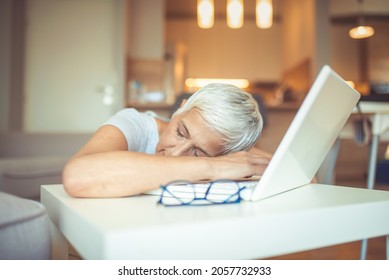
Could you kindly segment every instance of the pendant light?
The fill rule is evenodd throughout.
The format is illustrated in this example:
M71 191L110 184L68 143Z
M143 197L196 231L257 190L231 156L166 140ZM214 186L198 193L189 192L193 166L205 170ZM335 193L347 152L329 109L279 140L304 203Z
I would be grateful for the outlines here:
M349 36L354 39L361 39L370 37L374 35L374 31L373 27L360 23L359 26L352 28L349 32Z
M227 0L226 14L227 20L227 26L233 29L237 29L242 27L244 23L244 0ZM200 28L207 29L213 27L214 23L214 12L215 14L214 0L197 0L197 23ZM271 27L273 23L273 9L272 0L256 0L256 6L255 10L256 18L256 24L259 28L266 29Z
M359 9L358 26L354 27L355 28L350 29L349 34L350 37L354 39L361 39L370 37L374 35L374 31L373 27L370 26L365 24L363 15L362 14L362 4L363 0L359 0Z
M240 28L243 26L244 11L243 0L227 0L227 8L226 12L227 16L227 23L228 27L235 29Z
M212 27L214 23L214 1L212 0L198 0L197 3L197 19L198 25L200 28L207 29Z
M259 28L266 29L271 27L273 22L273 9L272 0L256 0L256 24Z

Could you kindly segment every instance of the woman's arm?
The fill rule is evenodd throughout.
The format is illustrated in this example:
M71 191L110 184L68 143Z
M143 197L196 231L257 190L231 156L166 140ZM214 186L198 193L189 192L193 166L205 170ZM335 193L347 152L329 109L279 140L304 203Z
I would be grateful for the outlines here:
M117 197L133 195L157 188L161 185L176 180L187 180L194 181L208 179L237 179L253 175L261 175L268 162L262 155L246 152L241 152L219 157L171 157L147 154L127 151L127 143L124 136L119 129L113 126L102 126L91 139L66 165L63 174L63 182L65 189L70 195L78 197Z

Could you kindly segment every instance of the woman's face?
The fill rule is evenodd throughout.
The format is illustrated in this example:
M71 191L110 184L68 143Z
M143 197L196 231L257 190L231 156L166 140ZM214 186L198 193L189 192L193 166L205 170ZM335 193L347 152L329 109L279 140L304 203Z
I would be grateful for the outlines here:
M210 157L218 155L222 151L222 147L223 142L220 135L217 131L211 129L196 109L191 109L175 116L169 123L160 136L160 139L155 152L160 155L171 156L210 156Z

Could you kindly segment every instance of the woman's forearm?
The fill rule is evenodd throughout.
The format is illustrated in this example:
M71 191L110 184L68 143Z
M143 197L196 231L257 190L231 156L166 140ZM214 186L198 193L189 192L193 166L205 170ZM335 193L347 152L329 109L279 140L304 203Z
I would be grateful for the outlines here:
M186 180L191 181L225 179L239 179L255 175L261 175L266 167L269 160L261 155L248 152L239 152L223 156L215 157L197 157L181 156L177 157L153 155L149 155L142 153L123 151L111 151L96 153L79 155L69 161L64 170L63 177L63 182L65 189L70 195L78 197L117 197L128 196L142 193L149 190L156 189L161 185L176 180Z
M66 191L73 196L80 197L119 197L137 194L150 190L158 188L161 184L165 184L174 180L198 180L211 178L212 169L207 158L182 157L169 157L143 154L143 153L120 151L112 151L79 156L69 161L64 170L63 175L63 183Z

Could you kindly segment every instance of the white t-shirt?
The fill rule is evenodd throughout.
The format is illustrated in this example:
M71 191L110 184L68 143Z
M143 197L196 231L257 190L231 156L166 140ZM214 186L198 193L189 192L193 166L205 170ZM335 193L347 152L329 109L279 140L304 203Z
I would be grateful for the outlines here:
M157 144L159 140L158 127L155 119L156 115L152 112L147 112L143 113L139 112L135 109L131 108L126 108L128 109L123 109L118 112L102 125L112 125L118 128L122 132L125 137L127 141L129 151L143 152L149 154L155 154Z

